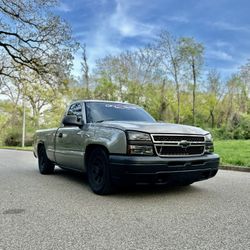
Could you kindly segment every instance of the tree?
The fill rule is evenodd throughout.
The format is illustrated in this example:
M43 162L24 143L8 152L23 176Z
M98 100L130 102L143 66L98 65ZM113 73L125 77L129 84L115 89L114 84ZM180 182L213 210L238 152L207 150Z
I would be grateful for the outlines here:
M0 0L0 12L1 16L0 21L0 53L2 59L0 63L0 76L4 76L17 78L20 66L32 72L35 72L38 76L42 76L50 82L51 77L46 78L44 75L48 74L51 75L56 76L60 75L61 71L58 72L58 65L64 66L68 65L70 60L72 59L71 52L74 47L71 37L71 32L69 26L58 17L54 15L49 11L51 7L55 6L56 2L55 0L43 1L45 0L22 0L18 1L14 0Z
M120 61L119 56L115 56L110 55L98 60L96 64L95 72L97 81L103 81L104 78L106 82L109 82L116 85L118 89L117 98L117 100L125 101L124 94L125 86L128 81L128 74L126 65L122 64L121 59Z
M182 57L185 61L186 63L192 79L193 84L192 85L192 124L195 125L196 121L195 122L196 114L196 96L197 84L197 80L201 73L201 69L203 64L204 54L204 48L202 44L197 42L192 38L181 38L180 41L180 49Z
M115 56L109 55L102 59L98 60L95 70L98 79L106 79L106 81L116 85L118 90L117 99L123 101L128 101L139 104L141 100L142 86L148 83L154 82L156 83L160 81L160 77L158 67L160 61L153 46L147 46L134 51L126 51Z
M12 114L7 122L10 122L14 120L20 112L17 108L25 104L25 108L30 109L30 120L34 129L39 128L41 118L46 110L52 106L57 104L62 99L62 95L64 95L64 99L67 95L67 93L69 82L68 78L61 79L57 84L54 84L53 89L50 84L40 78L37 78L35 73L29 72L28 76L25 77L27 71L25 67L20 67L18 78L10 78L6 80L3 84L1 89L0 94L8 98L9 102L17 109L13 109Z
M182 64L178 40L172 36L169 32L163 31L162 31L159 36L156 48L160 53L160 54L162 61L163 66L171 80L172 78L173 80L175 85L177 102L177 113L175 121L180 124L180 101L181 103L180 96L180 85L179 81L181 72L181 68Z
M90 96L89 85L90 76L89 78L89 67L87 59L86 44L85 44L81 47L83 52L82 53L82 62L81 62L83 74L83 78L84 82L86 85L86 96L89 100Z
M115 101L117 98L117 86L111 82L109 81L105 78L101 78L99 79L98 80L98 84L95 89L94 94L95 98L105 100Z
M206 90L207 98L206 96L207 102L207 106L209 109L209 116L208 120L211 120L211 128L214 128L215 126L215 111L220 100L222 96L221 89L221 82L220 75L218 71L214 69L210 70L207 76L207 86Z
M250 98L249 99L250 95L250 60L248 60L248 62L242 66L240 68L239 76L241 80L241 110L244 112L250 112L250 102L249 104Z

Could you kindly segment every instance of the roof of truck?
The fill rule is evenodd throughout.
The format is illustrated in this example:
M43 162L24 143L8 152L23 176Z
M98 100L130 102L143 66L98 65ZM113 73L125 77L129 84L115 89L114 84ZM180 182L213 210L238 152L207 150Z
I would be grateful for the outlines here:
M78 102L106 102L115 103L126 104L135 105L137 104L132 104L127 102L113 101L105 100L101 100L89 99L85 100L81 99L82 100L76 100L71 102L70 104L72 104Z

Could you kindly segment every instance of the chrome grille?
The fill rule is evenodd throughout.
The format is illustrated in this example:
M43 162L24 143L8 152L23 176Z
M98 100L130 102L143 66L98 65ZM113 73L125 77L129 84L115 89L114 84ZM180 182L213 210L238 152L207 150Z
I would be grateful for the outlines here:
M204 142L205 140L204 136L193 136L177 135L153 135L153 138L155 142L171 142L169 141L177 142L183 140L185 140L189 142Z
M172 156L183 155L187 156L188 155L198 155L202 154L204 150L204 146L190 146L186 148L183 148L179 146L156 146L156 148L157 152L161 155L168 155Z
M185 157L190 156L199 156L204 154L205 148L205 137L201 135L193 135L161 134L153 134L152 137L156 153L160 156L165 157L170 157L181 156Z

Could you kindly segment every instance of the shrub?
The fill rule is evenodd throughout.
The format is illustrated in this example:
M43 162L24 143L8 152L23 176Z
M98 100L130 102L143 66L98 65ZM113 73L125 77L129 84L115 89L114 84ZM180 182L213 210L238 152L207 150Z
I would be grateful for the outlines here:
M13 133L8 134L5 138L4 142L5 146L21 146L21 139L20 134L16 132L11 132Z
M225 125L219 128L209 129L208 130L209 132L210 130L214 138L219 140L224 139L250 139L250 115L242 114L238 116L237 122L232 122L231 125L225 126L227 125Z
M22 134L18 132L13 132L9 133L5 138L4 141L4 145L7 146L21 146L22 142ZM25 146L32 146L33 142L33 136L29 134L27 134L25 140Z
M214 139L220 140L227 139L233 139L234 135L233 135L232 131L230 131L227 127L223 126L223 127L211 129L208 129L211 133Z

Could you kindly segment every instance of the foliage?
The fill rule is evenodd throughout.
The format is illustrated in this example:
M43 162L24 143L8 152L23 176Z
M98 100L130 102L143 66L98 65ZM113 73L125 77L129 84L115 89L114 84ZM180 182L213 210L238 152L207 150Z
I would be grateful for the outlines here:
M50 81L57 76L62 74L64 68L68 68L69 63L72 58L71 52L74 47L74 43L71 37L71 31L69 26L59 17L52 14L50 10L55 6L57 1L53 0L46 1L42 0L19 0L21 1L11 0L6 1L2 0L0 2L0 11L1 15L0 24L0 54L3 59L0 63L0 77L9 77L21 79L19 75L20 68L37 75L37 77L41 77L51 83Z
M4 141L4 145L9 146L21 146L22 138L22 134L19 132L11 132L5 137ZM26 136L25 141L25 145L28 146L32 146L33 144L33 136L29 134L27 135Z
M22 119L25 109L26 117L26 132L32 134L39 128L58 127L66 106L71 100L82 99L98 99L123 101L137 104L145 108L156 120L200 126L212 132L215 138L222 139L250 139L250 62L243 65L238 72L225 81L221 79L220 72L212 68L205 76L203 65L205 48L202 43L193 38L187 37L174 37L166 31L162 31L153 43L141 48L121 52L115 55L108 55L98 60L92 70L89 65L86 45L80 46L82 50L82 74L79 79L75 79L70 75L72 54L72 50L68 46L74 44L70 37L70 33L65 23L52 16L56 22L51 28L60 27L58 35L65 30L65 37L58 38L58 44L54 44L47 52L56 53L38 63L52 62L54 67L49 68L49 76L45 77L38 77L38 72L32 68L35 64L27 65L7 59L8 53L0 47L0 53L5 52L0 62L1 66L8 62L15 66L14 77L8 78L3 77L6 72L4 67L0 73L0 94L6 98L0 102L0 143L6 142L10 144L10 137L19 138L22 129ZM43 19L48 13L49 4L54 1L49 1L43 6L38 5L44 1L21 0L21 4L31 2L31 7L27 11L36 8L43 8L44 17L38 16L35 20L35 13L30 16L32 21L42 20L47 29L48 22ZM28 23L20 31L27 39L30 31ZM39 37L40 31L36 29L35 38ZM3 42L8 41L8 37L0 33L4 38ZM20 43L19 46L29 47L29 44ZM7 26L3 30L10 31L11 27ZM4 3L0 1L0 10ZM9 1L10 6L16 1ZM29 18L27 14L26 11L25 18ZM50 35L55 33L52 29ZM46 44L41 46L46 49ZM28 33L23 33L25 29Z

